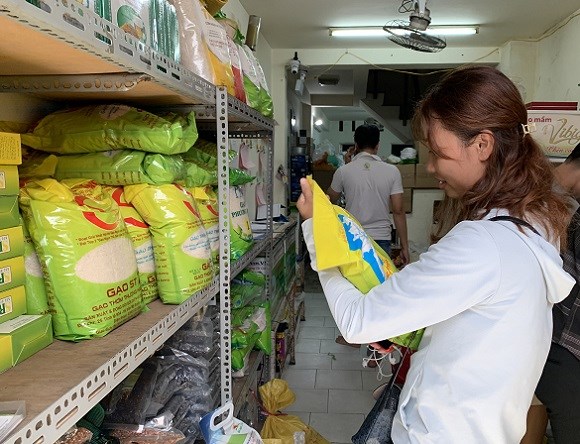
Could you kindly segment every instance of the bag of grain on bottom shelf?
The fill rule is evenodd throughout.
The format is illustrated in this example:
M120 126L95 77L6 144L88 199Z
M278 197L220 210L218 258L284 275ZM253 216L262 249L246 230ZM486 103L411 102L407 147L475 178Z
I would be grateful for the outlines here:
M126 200L133 205L145 222L149 224L153 242L157 282L160 297L165 304L178 304L183 302L196 292L205 288L212 282L214 274L207 234L195 205L195 201L190 193L178 185L151 185L141 184L124 187Z
M30 315L40 315L49 314L49 310L45 285L45 280L43 275L42 268L26 223L24 220L22 224L24 237L24 250L25 272L26 276L25 281L26 303L27 309L26 313Z
M219 206L216 193L210 185L205 187L201 187L191 188L190 191L195 200L204 227L205 227L211 252L212 261L217 266L219 262L219 250L220 246L219 241ZM216 271L218 270L216 266Z
M47 299L52 316L55 337L65 340L78 340L104 336L112 330L137 315L145 309L142 297L133 246L117 205L96 182L78 179L59 182L53 179L42 179L28 182L20 191L20 205L42 267L46 285Z
M158 115L136 108L125 105L114 104L110 105L93 105L58 111L48 115L39 121L31 131L20 136L23 144L38 150L59 154L75 154L127 149L166 154L178 154L187 151L196 141L198 137L197 128L193 111L185 116L173 113Z
M131 204L127 202L122 187L109 187L105 186L104 189L113 199L119 207L121 214L131 238L136 258L143 299L145 304L148 304L159 297L156 277L152 238L150 233L149 226Z

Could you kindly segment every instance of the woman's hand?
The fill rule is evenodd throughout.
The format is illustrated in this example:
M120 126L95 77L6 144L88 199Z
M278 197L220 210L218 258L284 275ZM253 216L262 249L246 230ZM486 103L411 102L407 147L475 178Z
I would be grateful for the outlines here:
M300 179L300 184L302 193L299 198L297 202L297 207L302 218L302 219L307 220L313 216L313 194L312 189L306 178Z

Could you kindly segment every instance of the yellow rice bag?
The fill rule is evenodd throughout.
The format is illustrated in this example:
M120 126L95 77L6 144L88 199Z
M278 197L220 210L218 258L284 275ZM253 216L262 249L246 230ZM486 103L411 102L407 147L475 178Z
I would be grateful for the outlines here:
M319 270L338 267L344 277L350 281L358 290L365 294L374 287L381 284L397 270L389 256L366 233L358 221L344 209L331 203L326 195L314 180L309 175L308 180L312 188L314 204L313 212L313 233L317 256L317 265ZM411 333L388 339L392 342L415 349L419 346L422 335L422 331Z

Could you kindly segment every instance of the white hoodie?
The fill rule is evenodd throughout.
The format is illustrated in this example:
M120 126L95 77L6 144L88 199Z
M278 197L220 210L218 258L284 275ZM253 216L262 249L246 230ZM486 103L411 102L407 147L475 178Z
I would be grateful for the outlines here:
M345 279L336 268L318 272L332 314L342 335L350 343L370 343L426 327L419 350L412 356L411 367L401 394L392 434L393 443L482 444L517 444L525 432L527 412L549 350L552 328L551 306L568 295L575 281L562 269L562 262L556 248L541 237L526 229L523 235L512 222L483 220L461 222L419 259L364 295ZM317 270L311 219L301 225L311 258L312 268ZM487 218L499 214L493 210Z

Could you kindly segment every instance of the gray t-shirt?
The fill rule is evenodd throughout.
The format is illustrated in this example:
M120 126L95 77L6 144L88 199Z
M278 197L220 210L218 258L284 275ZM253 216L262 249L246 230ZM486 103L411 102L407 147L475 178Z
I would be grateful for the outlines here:
M345 208L361 223L367 234L375 240L391 240L390 196L394 194L403 194L403 189L401 175L397 167L384 162L377 156L362 151L354 157L351 162L337 169L333 177L331 188L338 193L344 192L345 198Z

